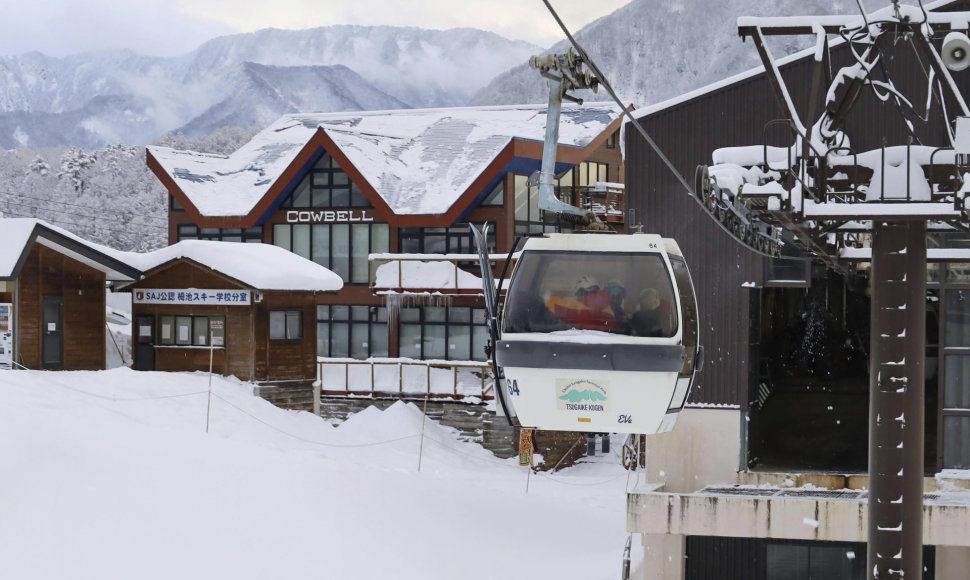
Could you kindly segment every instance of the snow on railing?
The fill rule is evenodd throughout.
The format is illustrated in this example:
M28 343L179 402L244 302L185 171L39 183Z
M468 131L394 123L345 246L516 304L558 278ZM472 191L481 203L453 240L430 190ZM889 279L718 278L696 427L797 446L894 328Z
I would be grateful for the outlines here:
M380 253L369 255L370 274L369 278L371 291L393 291L418 293L437 292L444 294L482 294L482 278L466 270L478 268L478 254L402 254ZM509 257L505 254L490 254L489 259L495 263L503 263ZM512 259L518 258L516 253Z
M431 398L459 400L469 402L482 402L494 398L494 381L490 363L475 361L422 360L403 358L376 358L364 360L320 357L317 362L317 381L315 385L323 396L348 396L378 398Z

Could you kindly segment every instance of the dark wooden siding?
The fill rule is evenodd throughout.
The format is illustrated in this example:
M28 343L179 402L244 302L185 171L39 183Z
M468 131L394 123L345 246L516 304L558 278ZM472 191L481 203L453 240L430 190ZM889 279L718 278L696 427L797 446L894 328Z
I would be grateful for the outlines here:
M42 368L42 302L44 296L54 296L63 298L63 365L59 368L65 370L97 370L105 368L105 277L103 273L47 247L35 243L18 277L17 333L16 337L19 362L30 368Z
M693 403L735 404L747 409L749 380L757 374L757 361L753 357L751 322L757 318L758 291L740 287L743 282L763 283L764 259L733 241L686 193L679 182L637 132L627 124L625 133L628 207L635 208L644 230L677 239L688 261L698 297L700 339L706 350L707 363L690 398ZM695 166L711 163L713 150L724 147L768 144L786 146L792 144L778 128L765 134L765 123L784 116L763 73L646 114L640 122L692 187ZM905 144L908 133L894 102L880 102L867 87L861 95L846 129L856 152L880 147L884 138L889 145ZM780 67L795 106L806 125L820 116L825 82L816 100L814 118L808 119L814 60L810 57ZM907 43L900 43L890 58L884 59L896 86L906 95L916 95L917 108L925 106L925 78L921 74L898 74L898 71L922 71ZM927 124L914 124L919 143L943 147L948 143L942 123L935 119ZM954 73L954 77L964 96L970 92L970 73ZM850 63L846 50L834 50L833 70Z
M255 340L257 345L255 362L257 379L264 382L285 381L312 382L316 377L316 300L311 293L281 292L267 292L255 309ZM302 310L303 338L295 341L269 340L269 317L272 310Z

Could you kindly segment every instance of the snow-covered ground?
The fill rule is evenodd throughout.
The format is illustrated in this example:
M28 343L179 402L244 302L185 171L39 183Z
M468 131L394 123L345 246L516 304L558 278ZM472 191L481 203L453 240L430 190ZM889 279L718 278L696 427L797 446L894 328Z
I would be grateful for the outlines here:
M528 473L515 459L501 460L474 443L459 441L456 431L427 420L419 469L422 417L420 407L399 402L384 412L372 408L335 427L309 413L281 410L252 395L252 385L213 376L209 433L205 433L209 377L200 373L147 373L118 368L99 372L0 371L0 577L22 579L270 578L451 579L499 578L610 579L618 577L625 540L625 488L633 484L615 456L603 456L552 475Z

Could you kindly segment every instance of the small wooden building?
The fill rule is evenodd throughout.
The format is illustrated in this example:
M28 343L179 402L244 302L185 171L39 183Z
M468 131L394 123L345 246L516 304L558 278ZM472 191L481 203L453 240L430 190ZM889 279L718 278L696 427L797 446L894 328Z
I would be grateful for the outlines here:
M328 269L275 246L268 245L193 240L181 242L157 251L131 258L145 274L141 279L120 289L132 292L134 369L140 370L185 371L209 370L211 361L213 372L263 384L309 384L316 379L317 326L316 317L317 292L337 292L344 285L339 277Z
M136 280L141 272L110 255L107 249L84 240L62 229L39 220L38 219L0 219L0 367L16 366L34 369L79 370L98 370L106 367L105 283Z

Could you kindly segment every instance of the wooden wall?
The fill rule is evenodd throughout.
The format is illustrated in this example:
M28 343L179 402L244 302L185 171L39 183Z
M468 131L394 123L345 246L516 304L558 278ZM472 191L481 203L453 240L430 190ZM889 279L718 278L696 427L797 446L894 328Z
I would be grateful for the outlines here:
M44 296L54 296L63 298L63 365L55 368L63 370L103 370L106 364L105 341L105 274L40 244L35 243L18 277L17 329L15 338L17 346L18 362L29 368L42 368L42 305Z
M306 292L265 292L261 302L255 305L255 372L256 380L262 383L268 383L286 381L311 382L316 379L316 356L317 346L316 299L313 293ZM303 327L302 339L297 341L269 340L269 319L271 310L301 310Z

